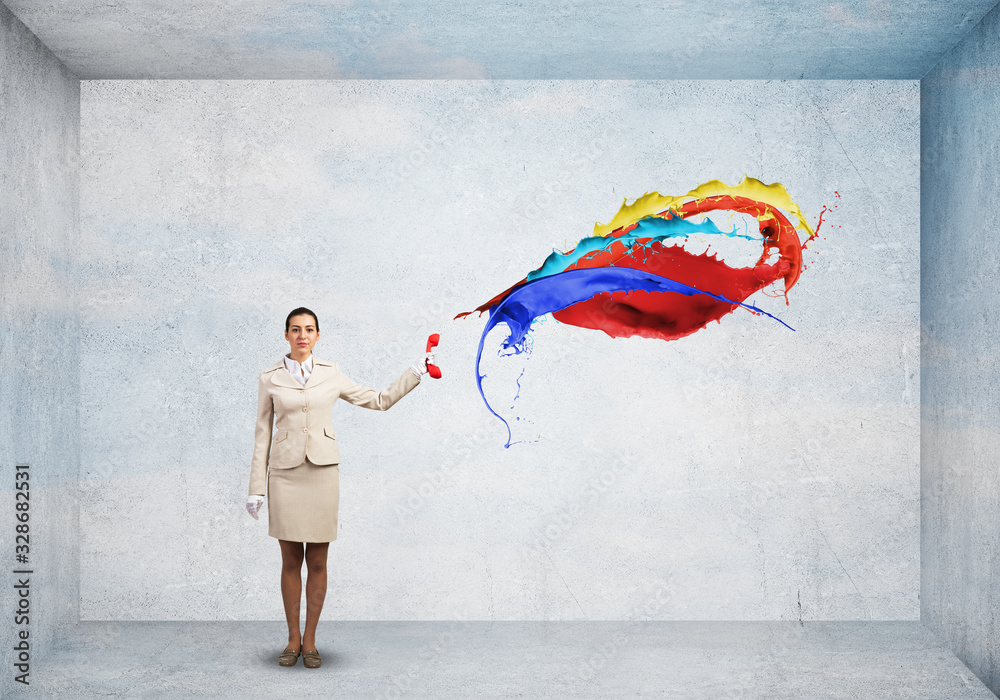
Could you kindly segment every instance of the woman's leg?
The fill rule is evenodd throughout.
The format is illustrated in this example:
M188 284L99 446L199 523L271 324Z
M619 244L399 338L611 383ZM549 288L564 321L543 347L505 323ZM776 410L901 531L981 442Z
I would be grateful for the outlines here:
M306 543L305 556L308 574L306 590L307 611L305 629L302 641L302 650L316 650L315 635L327 588L327 571L326 567L329 542L323 542L313 543Z
M303 560L303 543L283 540L279 540L282 558L281 590L288 629L288 648L299 650L302 641L299 625L301 592L302 592L301 572Z

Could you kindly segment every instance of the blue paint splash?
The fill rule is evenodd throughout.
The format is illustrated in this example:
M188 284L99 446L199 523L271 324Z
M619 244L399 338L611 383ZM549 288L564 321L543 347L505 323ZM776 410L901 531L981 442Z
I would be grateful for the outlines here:
M737 305L756 313L765 315L794 330L780 319L756 307L701 290L649 272L628 267L600 267L575 269L548 275L528 282L515 289L493 308L483 331L477 351L476 369L478 389L490 412L504 422L509 434L505 448L510 448L512 435L509 423L491 407L483 392L482 381L487 375L480 374L480 363L485 340L490 330L500 323L505 323L510 331L501 349L513 349L513 355L524 351L528 331L533 320L546 314L556 312L601 293L644 291L649 292L674 292L688 296L705 295L722 302Z

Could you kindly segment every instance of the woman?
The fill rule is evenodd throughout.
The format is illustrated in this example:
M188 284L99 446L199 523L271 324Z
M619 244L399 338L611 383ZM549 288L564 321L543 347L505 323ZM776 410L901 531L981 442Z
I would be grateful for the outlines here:
M312 356L312 350L321 335L317 316L310 310L300 306L289 313L284 327L291 352L259 374L258 406L247 509L256 520L267 490L269 535L279 540L282 558L281 590L289 633L287 648L279 655L279 665L292 667L301 653L305 667L318 668L322 662L315 643L316 630L327 587L326 565L329 542L337 538L339 494L339 452L332 424L332 406L339 397L361 407L385 411L417 385L433 357L432 352L407 369L385 391L377 392L351 380L340 371L338 364ZM304 636L299 631L302 559L308 564L306 590L307 610Z

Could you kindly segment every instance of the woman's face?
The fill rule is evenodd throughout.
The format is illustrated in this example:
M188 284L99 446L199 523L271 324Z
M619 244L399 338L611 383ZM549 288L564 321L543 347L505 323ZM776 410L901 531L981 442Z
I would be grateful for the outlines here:
M293 353L302 354L311 354L313 348L319 337L319 332L316 328L315 322L312 316L307 314L293 316L289 322L289 330L284 333Z

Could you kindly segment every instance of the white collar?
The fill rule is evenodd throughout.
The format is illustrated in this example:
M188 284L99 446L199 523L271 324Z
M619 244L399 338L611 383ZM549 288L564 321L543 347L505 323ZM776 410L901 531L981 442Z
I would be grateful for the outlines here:
M313 356L310 352L309 358L308 356L305 361L301 363L301 366L305 371L311 372L313 367ZM286 354L283 358L286 367L290 371L300 364L300 363L294 360L287 355Z

